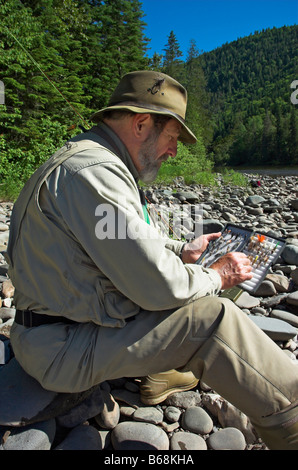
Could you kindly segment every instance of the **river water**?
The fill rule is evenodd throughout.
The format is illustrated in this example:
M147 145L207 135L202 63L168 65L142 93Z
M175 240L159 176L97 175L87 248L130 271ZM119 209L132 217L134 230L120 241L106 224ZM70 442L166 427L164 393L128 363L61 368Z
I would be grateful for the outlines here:
M296 164L295 166L281 167L246 167L248 168L240 167L234 167L233 170L241 173L245 173L259 175L266 175L274 177L274 176L278 177L279 176L298 176L298 167Z

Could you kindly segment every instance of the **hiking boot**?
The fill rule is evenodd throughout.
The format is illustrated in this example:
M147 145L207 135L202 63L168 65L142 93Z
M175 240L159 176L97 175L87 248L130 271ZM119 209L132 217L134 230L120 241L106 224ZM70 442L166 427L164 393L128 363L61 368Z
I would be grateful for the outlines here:
M270 450L298 450L298 402L289 407L263 419L262 425L252 423L259 436L260 436Z
M142 402L147 405L155 405L162 402L170 395L176 392L186 391L195 387L199 381L195 377L192 372L179 372L175 370L171 370L169 371L150 375L141 379L140 392L140 397Z

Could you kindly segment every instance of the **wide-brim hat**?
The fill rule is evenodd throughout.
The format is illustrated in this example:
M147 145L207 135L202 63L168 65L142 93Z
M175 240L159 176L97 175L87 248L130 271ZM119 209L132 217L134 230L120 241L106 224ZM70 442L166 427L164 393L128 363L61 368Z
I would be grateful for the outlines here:
M181 84L166 74L154 71L136 71L124 75L110 98L108 105L91 116L92 122L99 122L102 118L104 111L125 109L137 113L146 113L166 115L175 119L183 126L178 140L184 143L195 143L197 140L195 136L185 124L185 119L187 104L187 91Z

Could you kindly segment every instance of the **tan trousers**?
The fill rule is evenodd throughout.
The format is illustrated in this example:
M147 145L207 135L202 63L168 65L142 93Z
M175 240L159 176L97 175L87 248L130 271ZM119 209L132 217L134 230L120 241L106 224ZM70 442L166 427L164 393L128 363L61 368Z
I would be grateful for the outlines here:
M218 297L205 297L175 311L155 312L143 311L122 329L99 327L93 324L66 325L62 324L46 325L30 329L14 324L11 331L11 341L16 357L25 370L39 381L44 388L60 392L75 392L87 389L105 380L122 377L138 377L172 369L189 370L257 423L261 417L270 415L286 407L298 399L298 368L267 335L262 332L235 304L226 299Z

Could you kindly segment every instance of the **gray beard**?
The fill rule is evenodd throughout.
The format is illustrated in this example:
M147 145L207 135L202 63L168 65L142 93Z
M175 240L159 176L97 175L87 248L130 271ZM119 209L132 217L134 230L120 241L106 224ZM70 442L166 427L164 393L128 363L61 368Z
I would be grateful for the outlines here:
M160 168L160 161L156 160L156 143L160 133L156 131L150 135L142 145L139 154L139 160L142 169L140 170L139 175L141 180L146 183L151 183L156 179L158 172Z
M147 160L146 160L145 164L139 174L141 180L145 183L152 183L156 178L160 167L158 164L158 166L152 162L152 163Z

